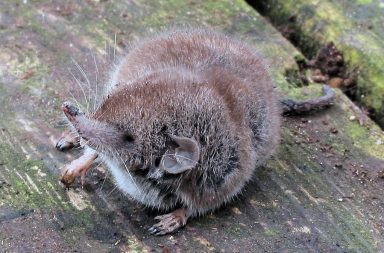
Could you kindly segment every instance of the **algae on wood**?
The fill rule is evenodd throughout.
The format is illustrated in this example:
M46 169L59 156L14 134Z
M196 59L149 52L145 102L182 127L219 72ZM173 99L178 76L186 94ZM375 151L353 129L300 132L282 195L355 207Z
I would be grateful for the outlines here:
M139 252L177 250L193 252L223 251L228 252L331 252L373 252L383 250L383 196L378 193L384 183L378 176L383 168L384 150L384 133L373 124L369 130L349 119L357 112L351 111L351 102L340 93L333 109L304 118L289 118L284 122L282 140L275 156L262 168L258 169L253 180L244 190L244 194L232 203L212 214L191 220L185 229L176 234L163 237L148 236L146 229L152 225L155 214L130 201L117 191L102 166L90 172L84 189L79 188L66 190L59 185L56 179L60 167L78 154L78 150L65 154L54 150L54 144L63 129L60 108L61 102L74 96L81 101L82 93L66 70L73 67L70 56L81 63L91 78L95 80L94 54L97 62L102 62L105 50L105 41L114 45L114 34L117 35L118 54L133 40L147 33L155 32L164 26L185 25L209 25L250 41L265 59L281 92L300 97L318 92L320 87L298 89L288 83L284 76L286 69L296 69L294 57L303 57L276 30L242 1L137 1L37 1L24 4L11 1L0 1L0 134L0 247L6 251L58 252L62 251L105 252L116 250Z
M356 100L373 112L376 121L384 128L384 46L383 42L384 38L384 2L380 0L344 0L338 1L324 0L320 1L316 0L264 0L262 1L249 1L255 3L263 14L267 15L275 24L280 25L292 24L295 27L297 35L295 37L300 48L310 54L314 54L319 47L331 41L335 43L337 47L343 53L350 69L358 69L357 91Z

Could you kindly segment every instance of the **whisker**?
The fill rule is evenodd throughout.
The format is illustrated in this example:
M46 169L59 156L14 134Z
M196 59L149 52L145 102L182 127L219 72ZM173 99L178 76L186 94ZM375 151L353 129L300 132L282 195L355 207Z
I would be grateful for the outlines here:
M106 61L109 65L110 59L110 45L107 40L105 45L106 47L105 52L106 50Z
M77 147L75 147L70 150L74 151L77 151L84 148L84 146L80 145Z
M83 106L81 104L68 87L66 88L68 89L66 89L68 93L69 93L76 104L77 104L78 108L83 108ZM73 75L70 69L68 67L67 70L73 77Z
M105 59L108 64L108 52L107 47L108 49L107 45L108 43L106 39L105 44Z
M75 80L77 84L80 88L83 94L84 98L86 102L87 108L86 106L87 112L89 115L88 105L89 105L86 94L81 84L81 83L69 69L70 73Z
M102 113L102 114L95 118L95 120L97 120L101 117L107 112L112 109L110 108L107 109L107 110Z
M98 163L98 165L91 169L95 170L100 167L103 163L102 161Z
M87 84L90 89L91 84L90 86L90 82L89 79L84 70L75 59L71 57L71 59L82 75L86 81Z
M107 179L109 174L107 172L106 175L100 188L100 190L101 192L106 181L106 179Z
M113 60L113 63L115 63L116 57L116 52L117 40L117 36L115 31L114 38L114 49L113 54L114 52L113 58L114 56Z
M88 93L90 99L91 97L91 85L88 77L83 69L77 62L74 58L71 57L71 59L82 75L83 77L86 81L88 88ZM89 108L89 106L87 103L87 108ZM88 101L89 103L91 102L89 101Z
M91 141L87 140L85 143L81 144L82 147L84 147Z
M97 63L96 58L93 52L92 53L92 54L94 62L96 73L95 87L95 91L94 98L95 96L94 102L94 106L93 106L94 108L92 109L96 110L97 103L98 89L98 80L99 72Z
M94 171L95 170L100 167L103 163L103 161L100 162L95 166L91 168L90 172Z
M109 62L108 60L109 64L112 60L110 59L112 58L111 53L111 45L112 44L108 43L108 48Z
M120 159L124 166L128 174L136 188L140 193L141 195L142 193L140 189L137 185L128 168L127 167L125 162L117 152L116 150L116 155L119 159L120 157Z
M81 136L76 132L78 131L68 131L68 135L73 138L77 138Z
M168 156L172 157L172 156L176 158L176 159L179 163L179 159L178 161L177 158L182 158L190 161L195 162L195 161L187 157L181 155L173 154L165 154L162 156ZM199 164L198 162L195 163Z
M116 186L104 197L109 197L117 188L117 186Z
M75 151L76 151L80 150L84 148L85 147L80 145L77 147L75 147L70 150Z
M71 149L73 151L77 151L81 150L85 148L85 146L78 144L78 146Z
M75 103L76 103L77 107L81 109L82 110L86 108L83 108L83 107L75 97L71 91L69 89L68 91L70 94Z

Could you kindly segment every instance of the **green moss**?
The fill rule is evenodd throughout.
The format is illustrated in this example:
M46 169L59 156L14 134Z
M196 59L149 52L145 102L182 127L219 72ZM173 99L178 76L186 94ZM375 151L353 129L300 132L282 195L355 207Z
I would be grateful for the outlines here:
M20 52L17 61L15 58L12 64L10 64L11 68L7 69L8 73L15 76L19 78L20 82L20 90L25 93L33 94L33 90L39 88L39 90L44 90L41 88L46 82L45 78L49 73L49 68L45 65L41 63L34 52ZM34 94L39 96L41 94Z
M5 97L5 90L4 83L0 82L0 97L1 99L4 95Z
M41 160L28 159L17 153L4 143L0 143L0 161L2 165L0 165L0 206L4 206L12 208L15 210L29 210L33 209L36 212L46 213L47 212L55 214L57 211L65 230L59 230L61 238L69 244L73 244L86 233L93 230L98 229L97 218L95 215L95 211L88 207L82 210L77 210L65 196L65 190L57 181L56 175L47 172L44 165ZM137 241L134 245L138 250L139 248Z
M331 41L335 42L338 49L342 51L350 69L359 68L360 74L358 84L358 93L356 97L361 104L375 112L374 116L378 123L383 126L384 104L383 100L384 94L384 84L382 81L384 78L384 61L382 58L384 48L381 42L383 39L384 31L380 25L383 21L381 14L377 10L377 6L380 6L380 2L376 0L336 1L288 1L275 0L271 1L262 1L263 10L272 20L278 26L288 26L293 29L292 41L299 47L304 54L310 58L314 56L319 46ZM372 24L371 28L360 28L361 24L365 25Z
M310 84L310 85L302 87L290 88L285 95L285 97L296 100L303 100L312 99L321 96L322 92L322 86L318 84Z
M346 136L353 140L354 145L364 151L367 155L375 157L379 159L384 159L384 145L380 144L375 144L378 142L381 130L377 126L373 126L369 129L363 127L356 121L345 120L343 126L343 130Z
M357 0L355 1L359 4L368 4L372 3L372 0Z
M61 209L71 212L77 213L85 224L91 224L91 220L88 213L87 215L85 211L81 216L80 212L74 208L68 201L65 201L66 198L64 194L65 190L61 187L57 181L57 176L47 171L41 160L36 160L27 158L17 153L11 148L4 143L0 143L0 161L2 165L0 165L0 181L4 181L0 190L1 194L0 205L12 207L19 210L26 209L44 210Z
M267 228L268 229L266 229L262 232L267 236L275 236L279 234L275 231L275 230Z
M128 246L128 252L133 253L145 253L149 252L148 250L144 248L142 244L140 243L136 237L132 236L131 236L127 238L126 242Z
M311 159L307 160L304 158L314 156L313 152L307 153L310 147L292 146L292 144L300 137L292 135L289 129L285 129L282 134L284 142L278 147L277 154L278 160L270 160L267 167L273 169L270 173L276 182L283 191L283 197L279 200L283 206L287 204L291 205L291 209L298 208L311 208L315 205L318 211L315 217L310 218L315 220L320 219L321 223L316 223L320 231L323 231L326 236L322 239L333 245L334 238L338 238L339 244L354 252L361 252L359 251L371 252L375 251L374 241L371 233L363 220L359 219L359 214L352 211L336 200L334 196L334 182L330 182L329 173L319 173L321 170L320 165L316 163ZM377 126L370 130L368 130L354 122L342 122L343 126L347 124L353 134L342 132L349 140L357 140L369 138L376 135ZM345 150L346 141L342 141L337 144L336 149ZM270 231L267 228L264 233L268 236L274 236L276 232L275 230ZM300 168L293 168L305 164L306 170L299 172ZM384 152L380 151L376 153L381 152L381 159L383 159ZM367 141L367 144L373 142L372 139ZM344 233L349 230L348 234Z
M209 219L208 217L202 217L198 219L193 221L193 225L200 228L204 228L208 229L212 227L215 223L213 219Z
M300 78L300 74L298 70L299 69L289 68L291 69L287 69L284 74L285 78L287 81L289 83L297 87L302 87L304 85L302 79Z
M367 226L360 220L356 218L353 214L344 209L341 209L335 214L341 216L343 222L342 226L346 226L344 231L348 231L350 232L344 235L348 237L349 242L346 246L348 250L355 252L361 252L362 248L366 252L376 252L375 247L374 241L370 231L369 231Z
M335 141L337 142L331 142L330 146L332 147L332 152L338 155L342 155L341 156L345 154L345 150L347 149L344 142L339 142Z
M250 236L250 235L249 231L245 228L240 226L239 224L234 222L235 223L230 224L229 226L225 228L225 233L231 236L231 237L238 238L245 238L246 236Z
M55 194L49 194L53 188L46 183L50 181L56 181L50 173L45 174L41 173L41 170L44 166L41 161L37 160L27 159L19 155L3 143L0 143L0 157L3 163L1 173L2 177L6 183L4 191L6 192L5 197L1 201L1 205L6 205L21 209L30 208L36 208L36 209L60 206L66 207L66 204L56 197ZM53 190L58 190L57 188Z
M28 5L26 4L20 4L17 10L17 14L18 16L22 16L25 21L28 25L28 29L38 34L41 42L42 43L46 45L49 45L53 38L57 37L57 33L55 33L51 30L42 25L40 20L38 19L42 16L41 15L37 15L36 10Z

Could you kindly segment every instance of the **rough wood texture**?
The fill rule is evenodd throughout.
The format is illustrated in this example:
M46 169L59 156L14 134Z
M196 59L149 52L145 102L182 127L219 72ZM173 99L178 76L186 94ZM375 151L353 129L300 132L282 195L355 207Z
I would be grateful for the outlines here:
M375 114L375 120L384 128L384 61L383 57L384 51L384 47L383 43L384 37L384 2L381 0L344 0L336 1L326 0L322 1L314 0L276 0L250 1L256 4L264 14L268 15L273 22L279 26L292 25L296 31L295 38L303 50L315 52L320 46L332 41L343 54L351 70L356 69L358 74L356 99Z
M78 151L63 153L55 150L54 144L63 129L60 103L73 95L80 99L84 96L67 71L68 66L81 77L70 57L81 63L94 81L95 73L93 56L102 63L105 40L113 45L113 36L117 34L118 53L133 39L147 32L153 32L165 25L186 24L205 24L249 40L266 60L281 91L295 97L306 97L320 94L321 86L298 89L293 88L284 78L285 69L295 68L294 57L301 55L263 19L242 1L111 1L39 1L20 3L9 1L0 1L0 203L0 250L7 252L104 252L112 251L155 252L179 251L202 252L383 252L384 198L381 193L384 186L384 133L372 123L369 129L361 126L353 118L362 116L344 95L338 93L334 108L303 118L287 118L284 123L281 143L275 155L264 167L257 170L252 181L236 201L212 214L192 220L185 229L174 235L159 237L148 236L147 230L153 222L155 214L130 201L117 191L101 165L90 172L84 190L79 187L66 190L57 181L59 168L78 155Z

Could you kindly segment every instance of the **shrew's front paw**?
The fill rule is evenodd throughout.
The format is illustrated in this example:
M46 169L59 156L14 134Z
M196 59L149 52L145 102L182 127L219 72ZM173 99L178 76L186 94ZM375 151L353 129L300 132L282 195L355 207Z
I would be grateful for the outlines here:
M75 180L78 175L76 175L76 171L71 167L71 164L66 164L61 170L60 176L59 180L67 187L69 187Z
M59 179L64 185L68 187L75 181L76 177L80 176L81 178L81 184L84 185L85 177L86 173L90 168L93 162L97 157L98 156L95 152L91 152L83 155L69 164L65 165L61 170L61 174Z
M75 148L80 146L80 138L78 137L72 136L69 132L65 131L67 132L63 132L62 135L56 144L56 148L60 151L65 151L70 149Z
M157 235L155 236L163 235L175 232L185 225L187 221L188 217L187 216L187 212L185 208L180 208L168 214L162 215L155 217L155 221L156 220L160 221L158 223L154 225L148 230L150 234Z

